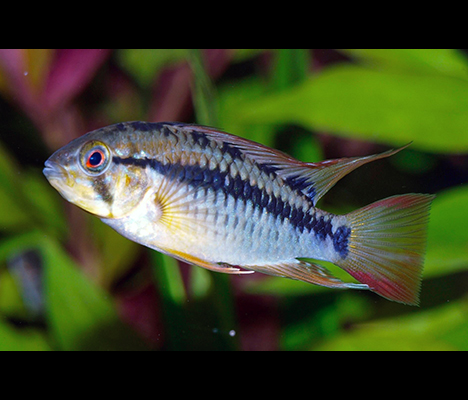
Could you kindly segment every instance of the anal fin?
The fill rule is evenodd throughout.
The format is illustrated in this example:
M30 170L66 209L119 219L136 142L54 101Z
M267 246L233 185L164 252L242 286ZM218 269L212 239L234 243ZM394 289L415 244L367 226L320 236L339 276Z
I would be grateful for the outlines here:
M168 249L161 249L164 253L168 254L173 257L182 261L213 271L222 273L233 274L250 274L256 271L251 270L242 270L238 268L232 266L228 264L220 263L215 263L204 260L201 259L186 253L181 252L176 250Z
M301 260L291 260L293 261L275 264L258 266L245 266L245 268L275 276L288 278L331 288L342 289L369 289L368 284L348 283L344 282L332 275L331 272L321 265L315 264Z

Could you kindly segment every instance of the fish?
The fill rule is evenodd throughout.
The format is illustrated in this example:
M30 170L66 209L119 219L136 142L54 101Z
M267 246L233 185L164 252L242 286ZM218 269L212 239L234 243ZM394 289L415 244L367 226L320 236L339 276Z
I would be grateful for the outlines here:
M430 209L434 195L413 193L392 196L343 215L334 214L317 208L317 203L341 178L362 165L394 155L409 145L368 156L335 159L318 162L302 162L283 152L211 127L175 122L154 122L132 121L118 123L92 131L72 141L52 154L46 162L43 172L50 183L66 200L99 218L126 238L177 259L213 271L231 274L245 274L256 272L293 279L336 289L362 289L369 290L387 299L409 305L418 305ZM345 282L333 275L320 261L331 262L351 275L358 282Z

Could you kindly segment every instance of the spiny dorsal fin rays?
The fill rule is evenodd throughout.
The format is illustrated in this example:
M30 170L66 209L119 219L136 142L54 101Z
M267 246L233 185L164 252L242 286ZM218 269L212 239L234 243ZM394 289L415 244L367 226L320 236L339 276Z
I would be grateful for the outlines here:
M292 187L303 192L307 196L312 199L314 206L317 204L318 200L322 197L343 177L357 168L367 163L391 156L408 147L411 143L397 149L390 150L379 154L362 157L345 158L329 160L315 163L308 163L302 162L282 152L251 141L247 139L237 137L227 133L211 128L200 126L193 126L193 129L199 131L216 140L229 144L242 151L247 157L251 157L258 164L267 166Z

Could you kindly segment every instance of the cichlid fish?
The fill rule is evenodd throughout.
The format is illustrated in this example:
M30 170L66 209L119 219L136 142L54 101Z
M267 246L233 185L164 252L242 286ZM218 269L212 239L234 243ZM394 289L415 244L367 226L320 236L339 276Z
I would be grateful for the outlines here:
M122 235L136 242L189 263L220 272L238 274L256 271L276 276L286 277L332 288L369 289L388 299L408 304L418 304L429 209L434 196L425 194L409 194L390 197L345 215L335 215L316 208L317 201L341 178L361 165L393 155L406 147L365 157L335 159L316 163L301 162L282 152L208 127L178 123L127 122L113 125L87 133L55 152L45 163L44 173L50 183L68 201L95 215ZM333 262L361 283L346 283L334 277L325 267L299 259L305 257Z

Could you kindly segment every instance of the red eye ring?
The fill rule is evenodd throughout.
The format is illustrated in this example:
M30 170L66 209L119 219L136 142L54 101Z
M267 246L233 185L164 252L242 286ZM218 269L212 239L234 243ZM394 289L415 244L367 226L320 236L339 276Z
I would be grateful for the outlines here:
M94 170L98 168L103 165L106 159L106 157L105 153L101 149L97 148L90 150L86 159L86 167L92 170Z
M103 173L107 170L111 163L112 155L108 147L105 143L98 141L94 140L84 144L78 156L78 161L81 168L84 173L90 176L97 176Z

